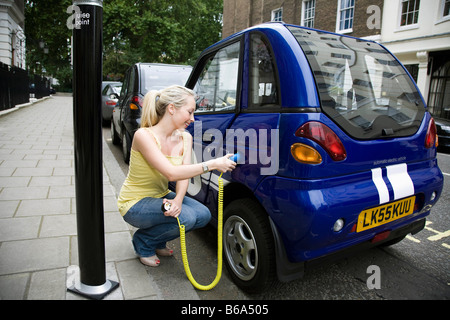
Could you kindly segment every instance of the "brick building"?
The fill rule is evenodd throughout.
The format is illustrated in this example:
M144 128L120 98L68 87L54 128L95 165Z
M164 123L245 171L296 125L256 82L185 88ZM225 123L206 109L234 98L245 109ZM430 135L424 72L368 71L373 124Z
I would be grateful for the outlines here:
M358 37L366 37L380 34L381 30L381 15L384 0L283 0L224 0L223 25L223 38L251 26L270 21L283 21L287 23L298 25L302 25L319 29L343 33ZM379 12L370 11L367 13L369 6L375 6ZM379 24L371 23L378 13L379 19ZM370 23L368 27L368 19Z
M309 27L377 41L387 47L406 67L416 82L431 111L435 116L450 119L450 0L269 0L224 0L223 25L222 34L224 38L243 29L262 23L272 21L283 21L287 23Z

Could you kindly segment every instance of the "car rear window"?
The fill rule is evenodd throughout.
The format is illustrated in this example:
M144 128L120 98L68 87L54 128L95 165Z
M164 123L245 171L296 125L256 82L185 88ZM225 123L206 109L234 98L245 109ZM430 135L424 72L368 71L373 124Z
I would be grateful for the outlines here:
M289 26L290 30L303 50L311 66L316 82L321 102L322 110L346 132L351 136L360 140L409 136L417 132L424 115L425 109L421 98L414 84L400 63L387 51L377 43L340 35Z
M141 65L142 76L141 77L141 93L144 94L151 90L160 90L172 85L179 85L184 86L189 76L192 69L190 66L180 66L150 65Z

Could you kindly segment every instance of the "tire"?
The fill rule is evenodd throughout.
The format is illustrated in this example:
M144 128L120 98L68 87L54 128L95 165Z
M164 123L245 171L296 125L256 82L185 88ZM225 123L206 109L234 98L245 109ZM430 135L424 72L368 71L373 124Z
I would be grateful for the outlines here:
M112 142L114 145L118 145L120 143L120 139L115 129L114 123L113 119L111 119L110 124L110 133Z
M122 139L122 150L124 162L127 164L129 164L131 151L131 140L128 133L127 133L125 129L123 129L122 132L123 132Z
M240 199L234 201L227 206L224 213L223 250L224 258L228 272L235 283L243 290L250 293L257 293L263 291L274 283L276 278L276 268L274 242L272 232L269 224L268 217L264 210L256 201L249 199Z

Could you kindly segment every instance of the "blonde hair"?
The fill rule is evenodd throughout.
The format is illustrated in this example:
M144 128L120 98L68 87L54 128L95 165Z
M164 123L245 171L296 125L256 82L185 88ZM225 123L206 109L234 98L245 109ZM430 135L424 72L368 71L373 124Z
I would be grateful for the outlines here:
M173 104L176 108L180 108L186 104L187 97L195 95L193 91L187 88L178 85L174 85L161 90L160 91L154 90L149 91L144 97L143 104L141 119L141 128L150 127L157 124L161 119L164 115L169 104Z

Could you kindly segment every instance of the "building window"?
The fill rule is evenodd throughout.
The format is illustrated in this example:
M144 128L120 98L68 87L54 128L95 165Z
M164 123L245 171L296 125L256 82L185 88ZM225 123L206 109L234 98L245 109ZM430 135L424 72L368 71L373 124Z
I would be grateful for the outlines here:
M18 26L16 31L12 33L12 61L11 65L13 65L23 69L25 69L26 55L25 35L21 27L19 26Z
M280 8L273 10L271 16L271 21L281 22L282 20L283 12L283 8Z
M450 61L448 61L443 63L432 73L431 80L428 101L428 106L433 116L443 118L450 119ZM448 51L442 53L448 53Z
M355 3L355 0L339 0L338 5L337 32L352 32Z
M400 26L404 26L416 24L418 23L419 12L420 0L402 0L401 5L401 17Z
M419 65L417 64L411 64L409 65L405 65L405 67L410 74L414 81L417 83L418 77Z
M450 0L441 0L441 17L444 20L450 19Z
M301 25L307 27L313 28L314 27L315 7L315 0L304 0L302 4L302 18Z
M450 0L440 0L438 16L437 15L437 20L435 24L440 24L438 23L449 21L450 19Z

